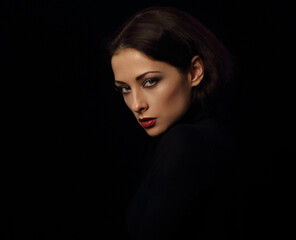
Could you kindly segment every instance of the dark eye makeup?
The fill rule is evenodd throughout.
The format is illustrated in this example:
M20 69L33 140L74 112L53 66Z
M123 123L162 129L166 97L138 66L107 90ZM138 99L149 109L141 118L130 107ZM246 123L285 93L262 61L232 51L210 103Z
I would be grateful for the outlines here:
M115 84L115 89L116 91L121 93L124 94L128 93L131 89L128 85L116 86Z
M149 78L145 80L142 85L144 85L142 86L148 88L152 87L157 84L160 80L160 78Z
M142 83L143 88L151 88L155 86L161 79L161 77L155 77L153 78L149 78L145 79ZM131 91L131 87L127 85L123 85L117 86L115 84L115 90L123 94L127 94Z

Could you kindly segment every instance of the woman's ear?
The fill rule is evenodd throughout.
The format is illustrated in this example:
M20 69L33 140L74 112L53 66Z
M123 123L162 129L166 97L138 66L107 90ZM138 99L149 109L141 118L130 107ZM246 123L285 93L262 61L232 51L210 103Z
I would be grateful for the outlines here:
M199 85L203 78L204 74L204 68L202 60L199 56L194 56L191 61L191 66L189 71L189 75L188 75L191 86L194 87L198 85Z

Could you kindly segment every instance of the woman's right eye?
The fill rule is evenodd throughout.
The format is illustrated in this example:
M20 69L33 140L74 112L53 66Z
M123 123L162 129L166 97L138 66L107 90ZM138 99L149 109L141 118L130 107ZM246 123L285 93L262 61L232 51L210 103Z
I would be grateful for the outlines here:
M128 86L120 86L116 88L123 94L126 94L130 92L131 90L132 89Z

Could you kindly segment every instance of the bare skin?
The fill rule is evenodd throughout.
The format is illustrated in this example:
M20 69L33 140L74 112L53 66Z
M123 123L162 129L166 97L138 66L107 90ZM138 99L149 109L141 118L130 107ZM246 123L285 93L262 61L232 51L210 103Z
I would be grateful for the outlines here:
M137 120L150 136L156 136L164 132L178 121L187 111L191 103L191 96L192 88L198 86L203 79L204 71L203 65L201 60L198 56L192 57L191 66L187 73L183 74L179 72L177 68L165 62L154 60L138 50L129 48L119 50L112 58L111 61L116 86L121 90L126 104L133 113Z

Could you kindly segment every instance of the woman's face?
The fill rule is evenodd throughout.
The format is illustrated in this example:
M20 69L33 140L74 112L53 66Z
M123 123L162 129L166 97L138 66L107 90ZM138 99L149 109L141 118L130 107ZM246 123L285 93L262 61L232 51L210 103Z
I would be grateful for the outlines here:
M143 53L137 50L130 48L126 48L118 51L112 58L111 63L115 79L115 83L122 93L125 102L136 118L139 123L146 131L151 136L156 136L164 132L181 118L189 108L191 100L192 78L191 74L182 74L173 66L164 62L153 60Z

